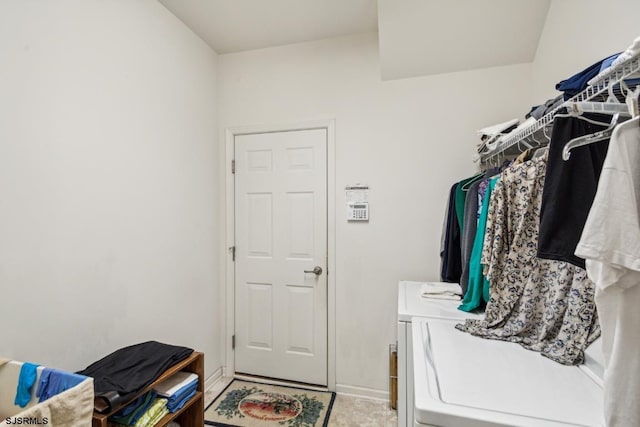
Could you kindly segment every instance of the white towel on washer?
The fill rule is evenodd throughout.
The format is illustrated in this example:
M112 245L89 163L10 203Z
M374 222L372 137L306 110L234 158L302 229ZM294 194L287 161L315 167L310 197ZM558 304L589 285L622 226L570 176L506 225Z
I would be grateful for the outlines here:
M461 301L462 297L458 295L435 294L424 294L423 293L422 298L428 299L447 300Z
M426 298L439 299L443 299L460 300L462 296L462 290L459 284L455 283L437 282L428 282L421 285L421 293L422 297Z

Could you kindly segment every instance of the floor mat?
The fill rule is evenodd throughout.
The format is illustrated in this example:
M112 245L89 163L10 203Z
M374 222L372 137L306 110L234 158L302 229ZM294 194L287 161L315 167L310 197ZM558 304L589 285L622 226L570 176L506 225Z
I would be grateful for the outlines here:
M265 427L326 427L335 397L335 393L283 386L270 385L240 380L233 380L229 385L213 402L205 411L205 424L217 426Z

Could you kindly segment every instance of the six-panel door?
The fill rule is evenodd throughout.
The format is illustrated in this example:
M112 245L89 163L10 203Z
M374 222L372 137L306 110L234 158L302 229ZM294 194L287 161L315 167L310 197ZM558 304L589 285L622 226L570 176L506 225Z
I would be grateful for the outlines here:
M322 385L327 385L327 283L326 274L327 242L327 129L307 130L241 135L235 137L235 240L236 244L235 285L235 332L236 336L235 363L236 372ZM316 266L322 269L320 275L312 272Z

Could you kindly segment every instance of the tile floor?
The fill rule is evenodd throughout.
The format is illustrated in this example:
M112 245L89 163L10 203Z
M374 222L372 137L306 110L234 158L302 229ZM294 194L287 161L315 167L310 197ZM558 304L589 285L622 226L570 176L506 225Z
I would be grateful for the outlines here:
M335 399L328 426L333 427L386 427L397 426L397 414L395 410L390 409L389 402L370 399L346 395L338 394Z
M348 395L338 394L335 399L328 426L331 427L393 427L397 426L397 414L395 410L390 409L389 402L364 398ZM205 407L207 407L228 384L232 378L225 378L221 381L217 382L215 386L205 392Z

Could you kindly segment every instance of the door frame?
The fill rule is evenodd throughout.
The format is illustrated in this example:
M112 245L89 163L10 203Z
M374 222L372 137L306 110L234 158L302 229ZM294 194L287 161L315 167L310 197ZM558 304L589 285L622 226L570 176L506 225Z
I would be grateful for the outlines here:
M327 372L328 390L335 391L336 383L336 273L335 250L336 223L335 164L335 119L328 119L288 124L256 125L229 127L225 128L225 182L226 196L225 205L226 209L225 232L225 284L222 297L225 328L224 333L225 363L223 370L223 376L228 377L235 375L235 364L234 355L235 351L232 347L232 337L235 331L235 272L234 263L230 249L235 245L235 211L234 207L235 183L232 171L232 161L234 157L234 141L236 136L248 134L294 131L317 129L326 129L327 135L327 312Z

